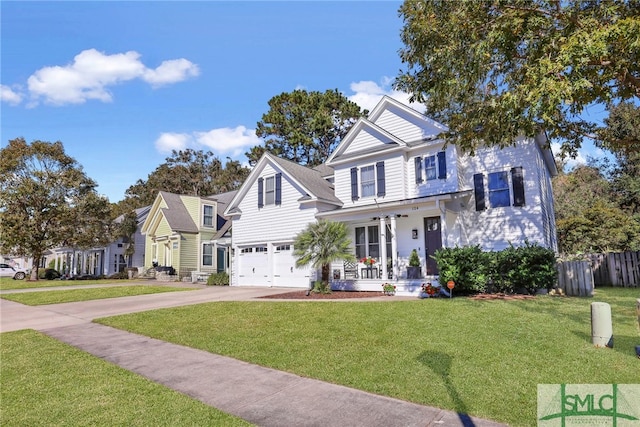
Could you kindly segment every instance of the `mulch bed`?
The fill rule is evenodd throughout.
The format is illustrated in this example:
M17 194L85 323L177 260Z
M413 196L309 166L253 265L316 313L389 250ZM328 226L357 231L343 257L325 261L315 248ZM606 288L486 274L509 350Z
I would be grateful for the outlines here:
M315 299L313 300L322 299L339 299L360 298L375 297L384 296L383 292L355 291L334 291L328 294L324 294L312 292L307 296L307 290L303 290L301 291L296 291L273 295L265 296L260 298L275 299L295 299L308 300Z

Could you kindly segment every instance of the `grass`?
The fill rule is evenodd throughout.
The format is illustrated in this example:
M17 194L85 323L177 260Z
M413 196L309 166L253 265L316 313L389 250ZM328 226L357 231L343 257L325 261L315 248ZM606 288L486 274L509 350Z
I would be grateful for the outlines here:
M49 280L41 279L37 281L21 280L13 280L12 278L2 277L0 280L0 290L28 289L35 288L66 286L93 285L96 284L125 284L129 282L135 282L135 280L130 281L122 279L107 279L85 280Z
M1 333L0 355L2 362L0 369L1 379L0 396L2 403L2 426L13 426L90 425L101 426L160 426L205 425L246 426L250 424L144 378L32 330Z
M160 310L100 319L100 323L250 362L375 393L500 421L517 426L535 425L537 384L578 383L640 383L640 372L634 346L640 343L635 312L635 298L640 297L639 289L606 288L597 290L594 298L539 297L532 300L508 301L476 301L464 298L405 301L317 303L305 302L223 302ZM591 343L590 303L594 301L608 302L612 307L615 343L613 349L594 348Z
M22 293L2 294L1 298L32 306L39 305L84 301L100 299L112 298L169 292L193 290L198 288L185 288L161 286L138 285L140 286L119 286L99 288L76 289Z

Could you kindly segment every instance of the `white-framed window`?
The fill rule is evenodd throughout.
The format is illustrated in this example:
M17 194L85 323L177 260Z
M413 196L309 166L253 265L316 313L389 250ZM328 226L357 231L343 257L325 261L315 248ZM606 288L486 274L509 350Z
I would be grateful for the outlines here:
M204 243L203 245L202 256L202 265L205 266L212 266L213 264L213 244L209 243Z
M249 253L253 253L253 248L251 247L245 247L247 248L242 248L240 252L241 252L241 254Z
M213 227L214 225L214 211L213 206L209 205L203 205L203 226L206 227Z
M265 205L271 205L275 204L275 178L276 177L273 176L265 178Z
M361 168L361 197L371 197L375 195L375 173L374 166L370 165Z
M356 258L361 259L367 257L379 259L380 255L380 235L378 225L363 227L355 227L355 244Z
M267 246L259 246L255 247L255 252L258 253L267 253L268 251L268 250Z
M491 207L503 207L511 205L511 199L508 175L507 171L499 171L499 172L488 173L488 179L489 201Z
M287 251L291 250L291 245L287 244L283 245L280 245L276 247L276 251Z
M427 181L431 180L435 180L437 177L436 162L436 158L435 154L430 156L426 156L424 159L425 171L426 179Z

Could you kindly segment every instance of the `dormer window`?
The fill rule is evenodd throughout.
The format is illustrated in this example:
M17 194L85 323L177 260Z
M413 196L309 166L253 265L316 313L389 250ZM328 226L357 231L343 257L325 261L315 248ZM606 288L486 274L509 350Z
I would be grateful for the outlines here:
M213 221L214 211L213 206L209 205L204 205L203 208L203 226L206 227L212 227L214 226Z

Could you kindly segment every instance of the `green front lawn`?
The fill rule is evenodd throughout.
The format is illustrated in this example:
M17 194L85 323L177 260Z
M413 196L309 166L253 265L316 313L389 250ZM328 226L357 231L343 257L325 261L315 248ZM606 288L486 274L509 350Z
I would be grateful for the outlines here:
M27 289L49 287L72 286L86 285L103 284L124 284L134 282L136 280L108 279L84 280L49 280L41 279L37 281L21 280L13 280L12 278L2 277L0 280L0 290Z
M198 288L186 288L159 286L140 285L138 286L119 286L99 288L75 289L66 290L46 291L6 294L0 295L1 298L28 305L41 305L92 300L159 293L194 290Z
M165 387L32 330L1 333L0 360L2 414L1 420L2 426L117 426L203 426L210 425L245 426L250 424Z
M633 346L640 344L635 311L635 298L640 298L640 289L597 289L595 298L538 297L532 300L506 301L476 301L464 298L405 301L318 303L308 302L223 302L160 310L100 319L100 323L250 362L384 395L522 426L535 425L537 384L576 383L640 383L640 370ZM606 301L612 305L615 344L614 349L593 348L590 338L590 302Z

